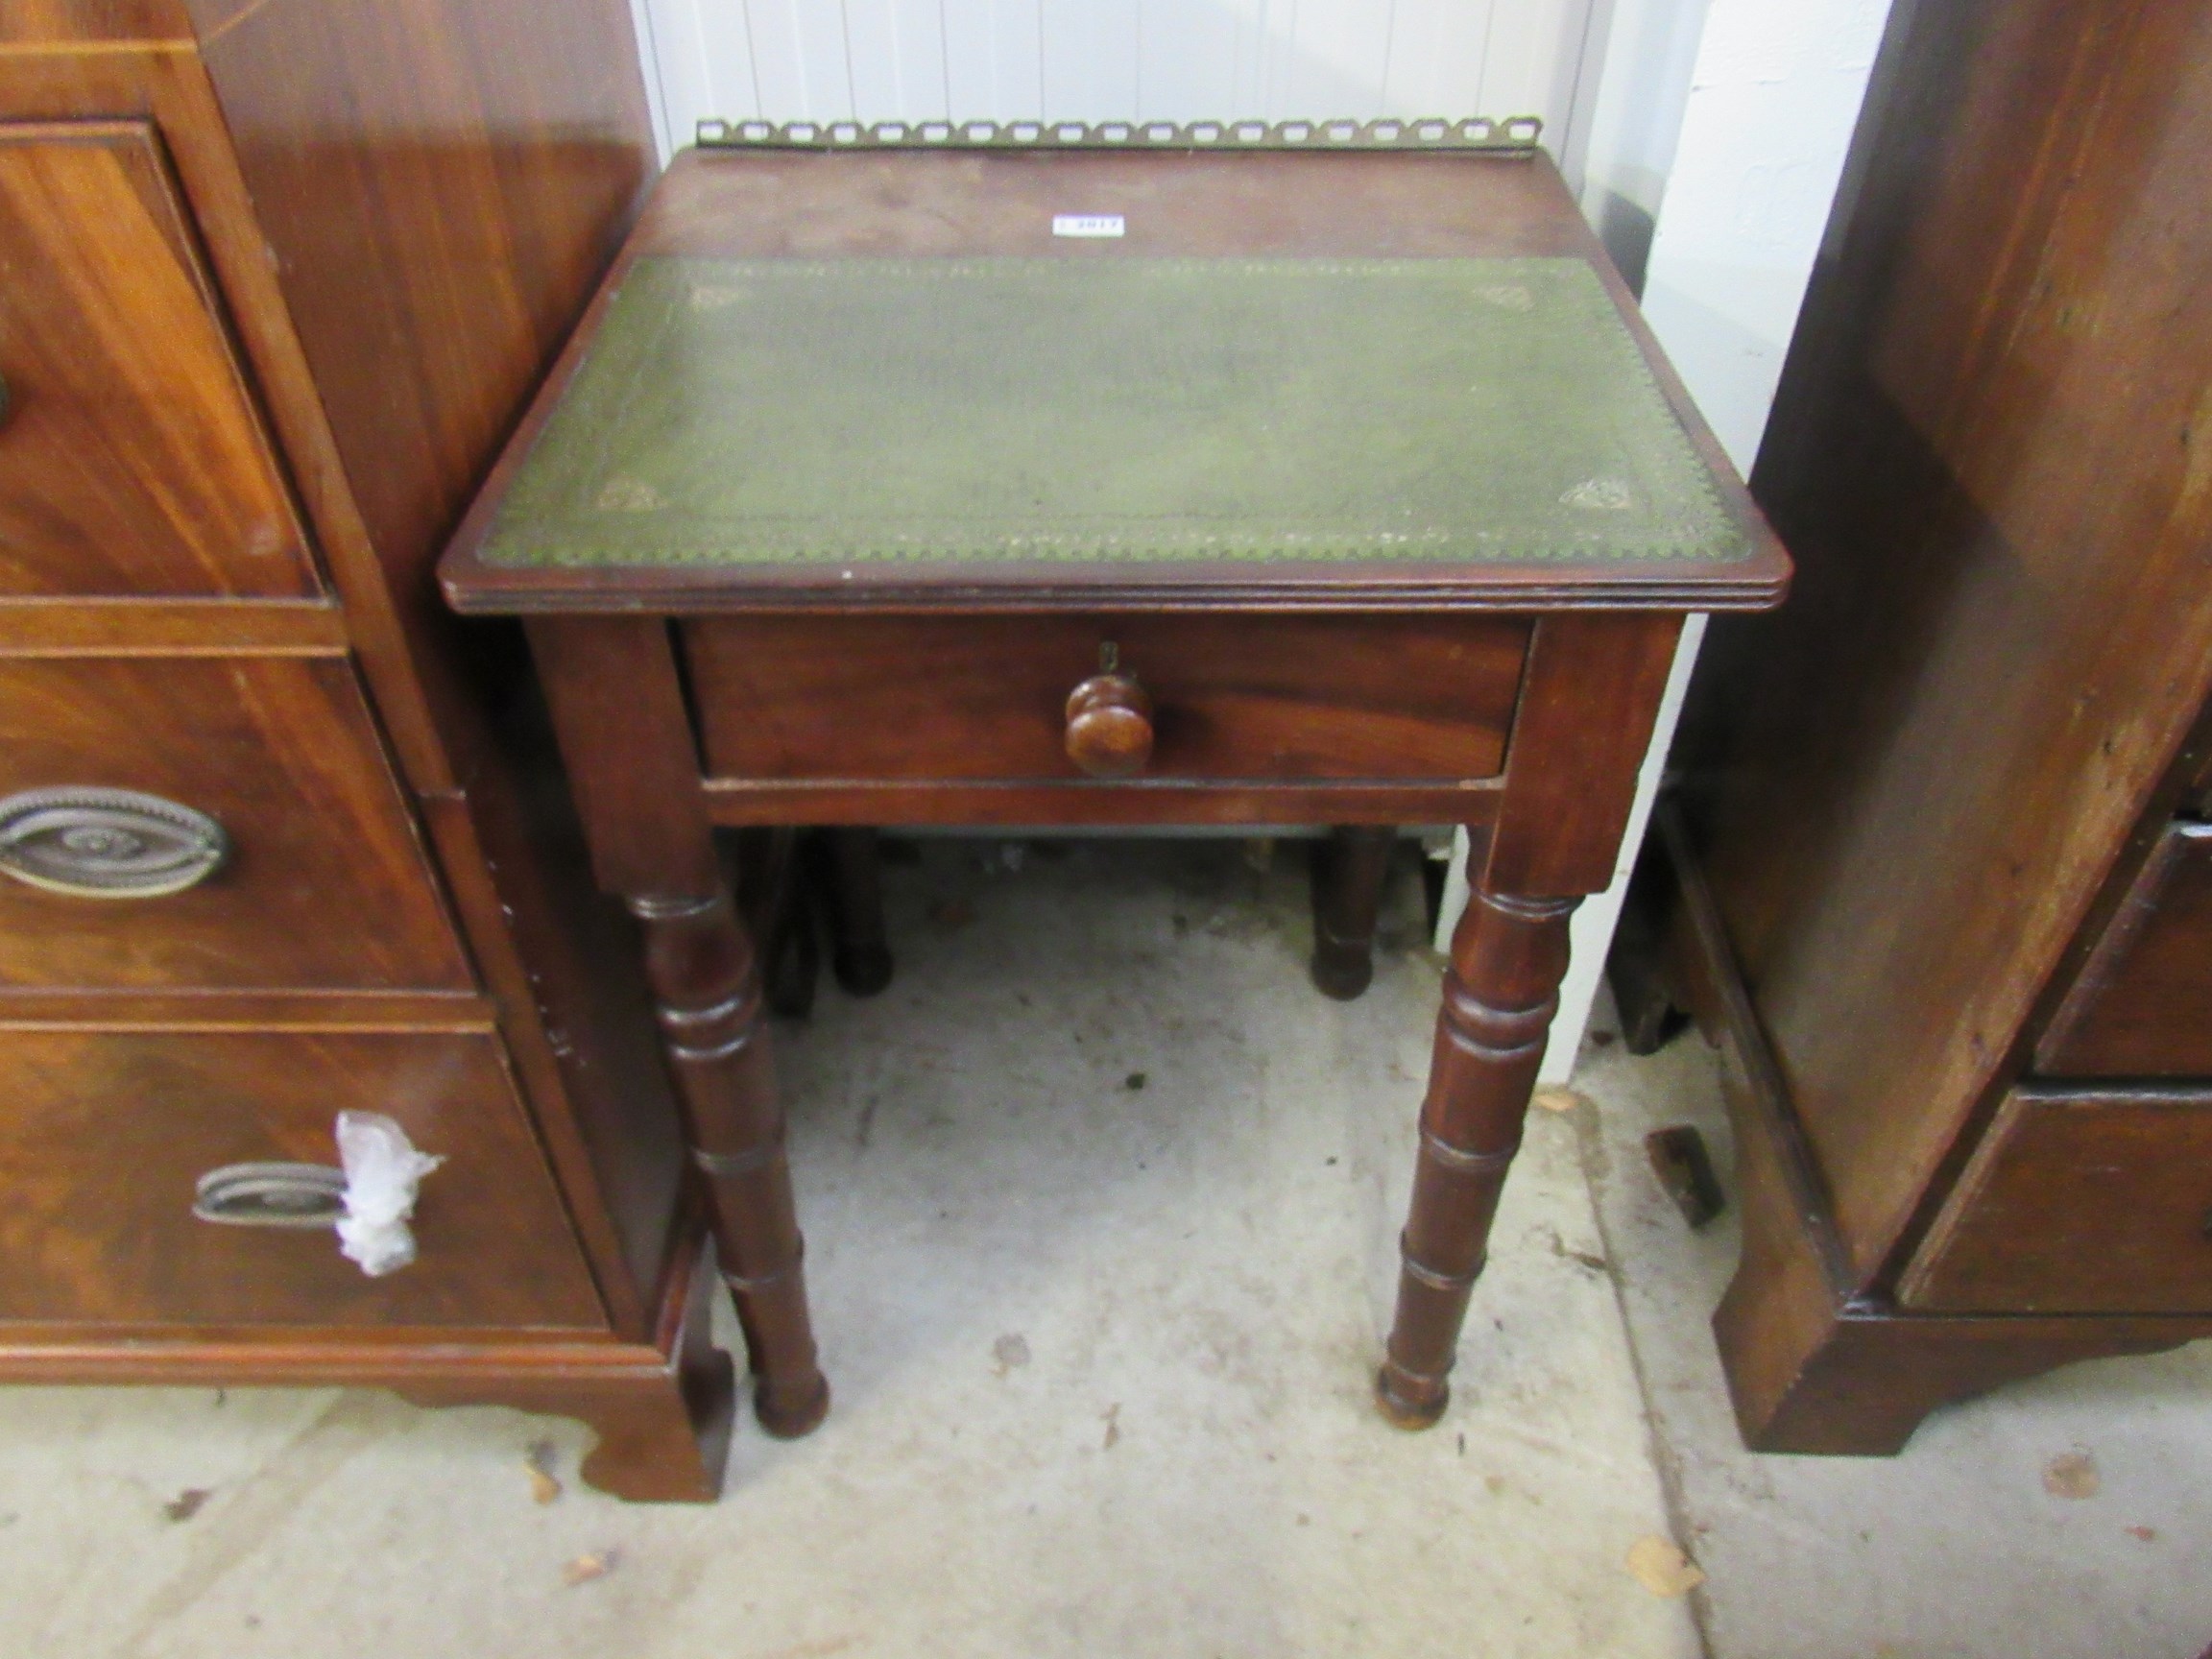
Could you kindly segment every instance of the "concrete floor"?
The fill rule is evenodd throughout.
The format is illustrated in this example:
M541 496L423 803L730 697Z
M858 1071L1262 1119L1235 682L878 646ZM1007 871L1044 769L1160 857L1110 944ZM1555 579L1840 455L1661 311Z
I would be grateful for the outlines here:
M838 1403L823 1432L789 1446L740 1427L724 1501L711 1508L624 1506L574 1482L582 1429L493 1408L422 1412L376 1393L59 1389L0 1393L0 1655L826 1659L830 1655L1381 1656L1822 1659L1985 1654L2198 1659L2212 1630L2212 1349L2079 1368L1939 1415L1895 1461L1752 1458L1736 1442L1705 1322L1733 1259L1725 1223L1691 1236L1648 1178L1639 1140L1655 1122L1695 1120L1725 1150L1708 1057L1693 1038L1650 1061L1626 1060L1600 1019L1571 1110L1533 1114L1442 1427L1415 1436L1383 1426L1365 1397L1388 1300L1436 984L1410 880L1399 884L1373 991L1350 1007L1319 998L1303 977L1308 926L1298 860L1256 872L1237 846L1119 843L1026 850L938 841L890 875L899 980L870 1003L830 992L781 1049L819 1327ZM1625 1564L1655 1538L1686 1547L1710 1577L1689 1595L1656 1595ZM2046 1492L2052 1457L2092 1458L2095 1497ZM528 1462L535 1445L565 1489L538 1503Z

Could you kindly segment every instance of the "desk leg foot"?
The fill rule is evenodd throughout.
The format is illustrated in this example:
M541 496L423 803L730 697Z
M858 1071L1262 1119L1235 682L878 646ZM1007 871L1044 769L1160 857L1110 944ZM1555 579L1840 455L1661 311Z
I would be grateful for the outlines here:
M769 1431L787 1437L805 1433L820 1423L828 1406L828 1385L818 1366L805 1289L803 1251L785 1154L785 1124L776 1089L757 971L726 888L704 897L633 897L628 905L645 927L647 975L678 1091L693 1163L707 1179L712 1222L725 1280L734 1296L756 1382L756 1412Z
M1446 974L1408 1221L1401 1238L1402 1270L1395 1320L1375 1389L1379 1407L1393 1424L1425 1428L1441 1417L1449 1399L1448 1378L1470 1295L1484 1262L1487 1239L1506 1173L1517 1148L1568 958L1568 921L1579 900L1506 896L1477 888L1455 935L1451 966Z
M831 1399L827 1380L817 1375L810 1387L777 1389L765 1381L757 1385L754 1402L755 1417L766 1432L779 1439L799 1439L812 1432L826 1419Z
M1443 1377L1429 1380L1412 1378L1388 1360L1376 1373L1373 1395L1380 1414L1394 1427L1413 1432L1432 1426L1441 1418L1449 1403L1449 1383Z
M1372 981L1373 945L1381 900L1397 834L1389 827L1338 827L1315 847L1312 881L1314 949L1310 971L1315 987L1334 999L1351 1000L1361 995Z

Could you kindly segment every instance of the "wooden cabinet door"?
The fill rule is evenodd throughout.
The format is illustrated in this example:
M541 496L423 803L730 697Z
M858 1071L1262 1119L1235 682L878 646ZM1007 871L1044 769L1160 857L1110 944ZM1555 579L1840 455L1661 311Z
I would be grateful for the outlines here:
M320 590L301 522L292 507L160 154L146 124L77 122L0 125L0 597L74 595L303 596Z

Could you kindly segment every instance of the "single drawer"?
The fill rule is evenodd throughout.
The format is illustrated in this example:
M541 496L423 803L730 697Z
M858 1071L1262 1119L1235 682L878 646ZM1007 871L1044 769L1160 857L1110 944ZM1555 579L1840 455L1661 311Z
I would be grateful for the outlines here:
M2037 1087L2009 1094L1900 1286L1900 1303L1916 1310L1989 1313L2212 1313L2212 1094L2140 1089L2077 1094Z
M134 122L0 125L0 595L309 595L319 590L301 523L293 510L150 127Z
M467 989L472 979L346 659L273 657L0 660L0 989ZM153 798L103 807L106 791Z
M1134 774L1151 780L1241 783L1410 781L1455 784L1495 777L1501 769L1530 632L1525 620L1500 616L1149 615L1123 617L1062 616L717 617L683 630L709 776L743 781L1081 781L1087 774L1070 756L1070 693L1108 665L1139 684L1149 702L1150 753Z
M591 1282L491 1035L464 1033L228 1033L0 1030L0 1167L7 1171L7 1202L0 1206L0 1320L137 1326L603 1326ZM413 1223L419 1259L375 1280L342 1256L330 1228L223 1224L194 1215L200 1177L229 1166L276 1162L337 1166L334 1120L347 1108L384 1113L398 1120L418 1148L446 1161L422 1179Z
M2036 1069L2046 1073L2095 1076L2212 1075L2212 824L2177 823L2168 827L2037 1045Z

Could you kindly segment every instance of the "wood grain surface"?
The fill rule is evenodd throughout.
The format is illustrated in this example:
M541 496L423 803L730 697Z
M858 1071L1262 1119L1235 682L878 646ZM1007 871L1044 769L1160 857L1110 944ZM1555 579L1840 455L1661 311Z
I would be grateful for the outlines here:
M147 656L270 654L330 655L343 651L348 642L346 620L338 606L325 601L231 601L54 597L0 603L0 657Z
M0 418L0 595L137 594L302 596L319 590L301 525L293 511L150 129L138 122L0 123L0 258L9 274L0 304L0 373L8 397Z
M385 1382L425 1399L500 1401L582 1416L601 1433L586 1478L631 1497L707 1499L719 1484L732 1367L712 1346L698 1219L680 1216L681 1148L637 973L602 972L632 941L590 889L564 805L524 775L544 758L491 736L485 693L507 696L525 661L517 638L459 640L427 582L427 563L626 227L652 159L628 13L606 0L13 0L0 8L0 227L41 210L36 246L2 235L11 291L0 295L0 373L16 382L13 325L36 298L76 386L108 396L126 439L151 397L167 427L207 428L188 458L214 473L231 440L202 405L227 391L275 436L253 457L301 507L331 590L209 578L150 579L180 559L156 536L117 536L33 565L54 582L9 585L21 549L0 515L0 748L30 766L106 759L229 823L238 855L177 926L84 921L0 886L0 1077L24 1108L0 1128L9 1174L34 1164L38 1208L0 1234L0 1274L12 1282L0 1378L47 1382ZM372 1283L315 1236L231 1235L211 1254L189 1212L192 1157L328 1156L329 1115L346 1103L397 1111L450 1162L425 1189L422 1262ZM179 485L135 452L101 499L156 493L210 543L256 502L252 484ZM0 478L12 502L45 503L67 469L14 489L7 446L44 439L0 423ZM486 981L479 991L445 911L446 883ZM172 371L212 338L223 376ZM434 876L412 821L419 808L444 869Z
M1875 1284L2021 1056L2026 1022L2212 687L2212 458L2203 364L2212 360L2212 219L2202 211L2202 156L2212 149L2212 14L2198 7L2046 0L1994 9L1947 0L1898 18L1821 267L1815 273L1752 485L1800 563L1794 600L1770 618L1715 623L1676 757L1694 790L1694 829L1796 1113L1811 1140L1861 1286Z
M1930 1410L2070 1361L2101 1356L2151 1353L2212 1334L2212 1315L2044 1316L1900 1312L1883 1297L1861 1294L1808 1141L1797 1121L1679 813L1663 797L1656 819L1666 855L1653 869L1673 881L1672 982L1718 1048L1737 1150L1732 1194L1743 1218L1743 1258L1712 1322L1740 1428L1752 1450L1790 1454L1887 1455L1902 1449Z
M430 565L618 243L653 168L643 89L628 11L593 0L516 7L485 0L273 0L237 14L203 53L252 220L257 225L346 490L342 508L374 563L348 593L349 604L390 609L407 644L406 684L377 685L396 714L424 699L464 778L479 733L477 685L495 667L453 637Z
M816 780L971 781L1071 780L1084 776L1066 749L1070 693L1099 671L1105 645L1151 699L1154 738L1143 777L1224 781L1463 781L1493 778L1501 767L1529 631L1521 619L1343 616L1135 616L720 617L681 628L710 777L750 781Z
M11 0L0 12L0 47L60 49L89 45L108 46L124 42L189 42L193 29L182 0ZM235 3L231 0L203 0L204 4Z
M2212 1314L2212 1092L2144 1087L2071 1092L2042 1084L2008 1095L1900 1286L1898 1303L1907 1309L1969 1312Z
M2038 1070L2053 1076L2212 1076L2212 824L2181 823L2167 826L2037 1043L2035 1061Z
M148 792L214 816L232 842L227 864L197 886L161 899L87 901L0 878L0 989L472 989L472 977L349 669L343 657L0 659L0 795L72 784Z
M361 661L407 781L419 788L460 915L610 1306L625 1334L643 1336L666 1269L680 1151L663 1075L636 979L604 960L630 936L590 889L566 802L545 788L546 744L492 728L515 708L527 659L517 637L457 631L429 583L429 563L613 253L654 166L630 19L604 0L555 0L521 11L488 0L193 0L223 143L203 168L218 228L252 227L252 249L225 274L256 295L261 351L289 390L287 442L324 488L312 497Z
M475 953L500 1018L509 1051L617 1330L633 1340L649 1334L685 1186L683 1145L639 967L636 928L615 902L598 893L538 706L524 699L500 745L518 766L485 770L465 798L426 801L425 818L459 913L478 943Z
M1512 730L1503 807L1479 877L1491 892L1579 897L1610 886L1636 785L1683 624L1678 614L1551 615L1539 621Z
M11 1103L0 1122L0 1162L9 1171L7 1206L0 1208L0 1318L157 1327L271 1325L600 1327L604 1319L493 1039L487 1036L358 1033L219 1034L81 1031L0 1035L0 1090ZM420 1255L415 1264L374 1280L341 1256L329 1231L223 1226L193 1217L195 1181L208 1169L239 1162L336 1163L333 1123L345 1108L395 1116L420 1148L448 1161L424 1178L414 1223Z

